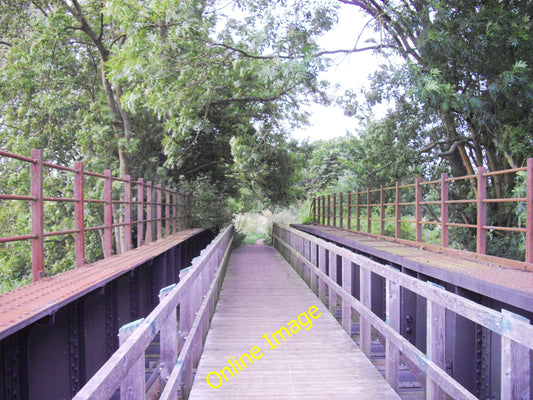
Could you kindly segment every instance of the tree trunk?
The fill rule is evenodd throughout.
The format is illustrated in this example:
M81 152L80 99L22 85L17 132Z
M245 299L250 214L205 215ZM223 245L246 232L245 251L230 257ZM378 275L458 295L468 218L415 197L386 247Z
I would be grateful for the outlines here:
M451 172L452 176L462 176L467 175L467 169L465 165L459 148L464 146L459 146L446 157L450 164ZM450 111L446 111L441 113L441 119L443 123L445 130L446 140L450 142L460 139L456 129L455 119Z

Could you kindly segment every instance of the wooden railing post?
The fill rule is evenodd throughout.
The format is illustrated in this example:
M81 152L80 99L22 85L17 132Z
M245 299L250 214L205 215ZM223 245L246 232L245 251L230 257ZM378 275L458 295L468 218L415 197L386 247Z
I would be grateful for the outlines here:
M113 216L112 187L112 171L108 169L104 170L104 174L106 177L104 183L104 198L105 202L104 207L104 226L105 224L104 233L104 257L110 257L113 253L113 238L112 234L113 230L112 223L113 225Z
M144 236L144 228L143 230L144 222L143 223L144 215L144 182L142 178L139 178L137 185L137 200L138 204L137 213L137 247L139 247L143 244Z
M318 265L318 261L317 246L315 243L311 241L310 244L311 248L310 249L310 260L313 266L315 267ZM318 282L317 276L315 268L311 267L310 269L311 275L311 285L313 293L317 294L318 292L317 288Z
M386 281L386 322L398 333L400 329L400 288L399 284L388 279ZM386 339L386 379L393 389L397 391L399 386L399 371L400 355L398 347L394 345L391 340Z
M477 253L484 254L486 253L486 244L487 232L485 228L487 220L487 206L485 202L487 195L487 180L483 173L487 172L485 167L479 167L477 177L477 187L478 191L477 198L477 250L476 248Z
M30 187L31 194L35 199L32 203L31 211L32 225L32 233L35 237L31 239L32 255L32 274L33 282L36 282L45 276L44 249L44 212L43 189L43 151L40 149L36 150L31 150L31 156L34 160L30 167L31 178Z
M74 169L76 170L74 180L74 198L78 200L74 204L74 210L75 228L77 231L75 235L75 251L76 267L78 268L82 266L86 263L85 252L85 237L84 214L84 205L85 201L84 196L84 173L83 162L74 162Z
M448 225L449 219L449 211L448 202L449 198L448 181L448 174L444 173L441 176L441 247L449 247L449 229Z
M344 257L342 257L342 285L343 289L352 295L352 262ZM350 337L352 333L352 310L350 301L343 297L342 302L342 326Z
M422 242L422 223L421 225L422 217L422 208L421 204L422 200L422 189L420 184L423 178L417 177L415 181L415 210L416 216L415 220L416 228L416 242Z
M441 305L433 301L427 300L427 313L426 317L427 331L427 355L429 359L442 369L445 370L445 344L446 340L445 335L446 325L445 314L446 316L445 308ZM431 379L427 378L426 382L426 395L428 399L443 400L445 399L445 392L434 382ZM428 280L428 283L441 289L446 290L441 286L433 283Z
M529 158L527 161L527 192L526 221L526 256L525 261L528 263L533 263L533 158Z
M336 254L330 250L329 253L329 276L336 284L337 280L337 254ZM337 299L336 288L334 284L329 287L329 309L332 314L336 316L337 303Z
M326 274L326 261L327 257L326 254L326 250L323 246L319 246L318 252L319 269L322 273ZM325 304L326 300L326 285L323 279L319 278L318 286L319 297L321 301Z
M152 243L152 222L153 224L152 217L152 182L148 181L146 184L146 234L145 243Z
M371 271L367 268L362 265L360 267L360 294L361 302L367 309L371 310ZM360 317L360 347L364 354L370 359L371 353L371 325L369 320L361 316Z
M178 345L178 352L182 348L184 344L191 327L193 318L192 307L192 298L191 300L192 292L192 286L184 294L180 302L179 309L179 322ZM182 269L179 274L179 281L183 280L187 274L191 272L191 267L187 267L189 268Z
M162 186L163 185L160 184L156 185L156 219L157 217L156 226L157 230L156 235L157 240L161 239L162 237L162 189L161 191Z
M132 249L132 206L131 183L131 176L126 174L124 185L124 199L125 203L124 212L125 221L126 225L124 233L124 241L125 247L124 251L128 251Z
M401 191L400 184L397 180L396 184L395 203L395 237L397 238L401 238L401 204L400 206L401 200Z
M160 337L160 362L161 376L162 380L166 382L171 373L177 359L178 353L178 327L176 315L176 312L172 312L171 314L161 326ZM165 298L176 285L177 284L173 284L160 290L159 297L160 302Z
M530 349L502 335L501 340L501 399L530 399ZM502 313L504 318L510 321L516 320L525 322L529 324L529 319L513 313L502 308Z
M139 359L136 362L129 370L127 375L120 385L120 400L130 400L145 399L145 357L143 352ZM143 319L139 319L121 327L119 331L119 345L122 345L133 333L138 326L142 323Z

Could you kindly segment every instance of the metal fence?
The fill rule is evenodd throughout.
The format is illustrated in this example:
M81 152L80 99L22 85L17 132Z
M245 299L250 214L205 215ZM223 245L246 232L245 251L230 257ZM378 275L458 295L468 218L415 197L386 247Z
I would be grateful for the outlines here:
M74 235L75 245L75 263L77 268L86 264L86 232L98 231L102 233L102 249L104 257L108 257L117 252L117 239L113 240L113 235L117 229L121 229L121 246L125 252L136 246L132 243L133 232L137 233L136 247L152 241L154 236L158 239L187 227L189 196L181 192L143 179L133 180L128 175L123 178L113 177L111 170L104 170L103 174L84 170L83 162L75 162L73 167L62 166L43 161L43 150L31 150L30 158L0 150L0 161L17 160L30 166L30 181L29 194L0 193L0 201L22 201L31 203L31 233L4 237L0 232L0 243L23 241L31 241L33 282L45 277L45 240L49 237L61 235ZM74 204L73 227L68 230L45 232L45 206L46 202L66 202ZM70 198L67 193L60 193L58 197L44 196L43 187L46 173L51 174L55 171L63 171L72 175L73 192ZM103 204L102 226L86 226L87 211L85 206L89 204ZM85 181L89 176L103 181L103 190L104 198L88 198L88 192ZM121 190L117 190L117 184L122 186ZM119 208L120 212L114 212L114 208ZM136 207L136 218L132 215Z
M476 239L476 253L485 255L487 251L487 235L496 232L515 232L523 235L525 243L524 263L518 263L520 267L533 270L533 159L528 159L526 167L490 172L483 167L479 168L477 174L451 178L446 174L442 174L440 180L428 181L418 178L411 184L402 184L398 182L394 186L363 190L317 197L312 200L312 213L315 223L323 225L332 226L380 236L392 237L398 240L402 239L402 228L408 224L415 227L413 242L423 243L423 229L431 226L440 230L440 247L450 248L450 228L464 228L474 230ZM526 196L518 197L503 193L500 198L489 197L487 189L488 180L507 174L514 177L519 171L526 174ZM487 223L488 207L492 204L498 205L509 204L521 204L525 212L525 220L519 222L518 226L497 226ZM450 220L450 212L458 205L471 205L476 208L476 222ZM456 185L462 181L469 181L473 189L471 198L450 198L450 185ZM386 229L387 222L392 229ZM414 219L404 219L407 215Z

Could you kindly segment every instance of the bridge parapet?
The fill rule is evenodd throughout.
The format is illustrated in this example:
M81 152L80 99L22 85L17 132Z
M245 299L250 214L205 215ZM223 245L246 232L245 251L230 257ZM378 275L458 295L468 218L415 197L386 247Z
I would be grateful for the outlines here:
M442 174L440 180L426 181L419 177L412 183L407 184L398 182L390 187L369 188L346 193L332 194L315 197L312 201L311 212L314 222L320 225L338 227L379 237L389 237L398 242L407 241L427 248L431 247L453 252L464 251L455 249L450 237L451 229L462 229L466 235L474 231L471 250L490 262L494 261L509 266L533 271L533 159L529 158L525 167L489 172L483 167L478 168L477 173L468 176L450 177L446 174ZM503 233L521 235L524 249L519 260L514 260L487 255L487 251L489 240L499 241L498 236ZM516 192L506 195L499 190L491 197L488 190L488 181L503 178L513 181L520 175L525 187L525 193ZM517 224L503 224L499 225L489 217L490 207L503 207L514 206L522 209L520 217L516 218ZM460 191L452 190L465 182L473 189L468 191L468 195L460 196ZM471 207L471 217L467 217L464 207ZM515 242L512 247L520 247ZM506 246L500 243L500 248Z

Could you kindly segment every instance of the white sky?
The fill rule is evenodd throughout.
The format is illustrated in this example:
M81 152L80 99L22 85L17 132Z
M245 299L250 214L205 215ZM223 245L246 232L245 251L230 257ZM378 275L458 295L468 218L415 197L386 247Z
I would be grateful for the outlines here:
M345 89L351 88L360 93L362 87L368 87L368 76L376 70L379 64L384 62L383 57L375 54L371 50L347 55L338 55L334 58L335 63L329 70L324 72L318 77L322 80L327 80L334 84L338 83L342 86L338 94L342 95ZM345 116L341 108L337 106L328 106L312 105L308 109L311 114L311 126L292 132L292 137L299 140L306 140L315 141L321 139L328 139L346 135L347 131L355 133L357 125L356 119ZM339 13L339 23L337 27L319 40L319 44L325 50L348 49L354 48L357 39L368 18L361 15L355 6L342 4ZM358 47L365 47L364 39L360 39ZM370 34L371 29L367 28Z

